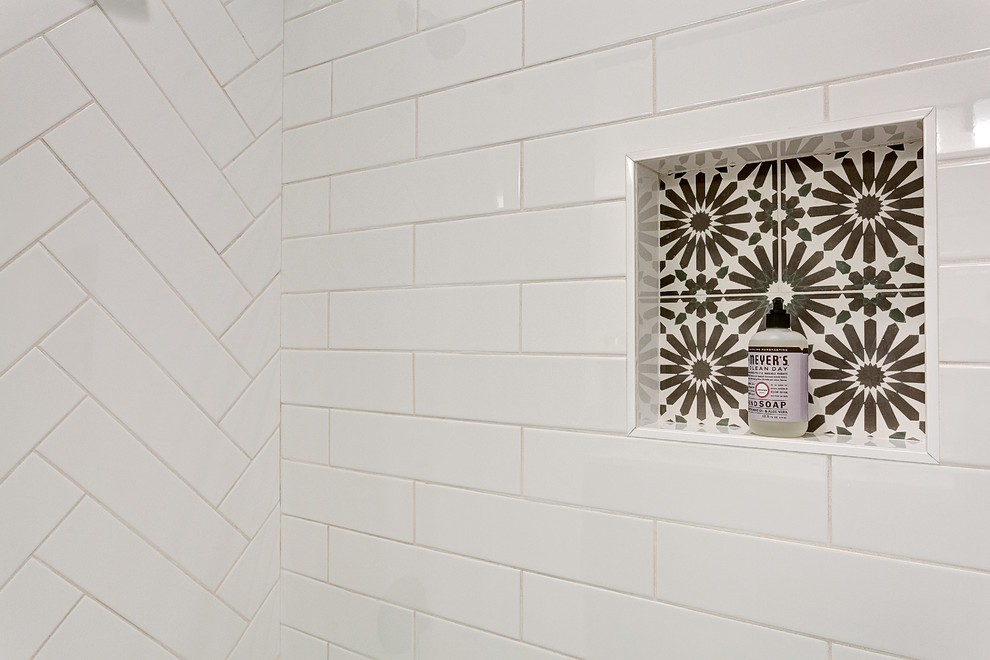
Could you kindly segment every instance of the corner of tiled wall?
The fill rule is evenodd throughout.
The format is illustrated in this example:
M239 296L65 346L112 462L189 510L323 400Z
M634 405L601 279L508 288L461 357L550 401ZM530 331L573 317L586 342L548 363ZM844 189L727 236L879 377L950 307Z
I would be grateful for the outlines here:
M279 248L281 164L282 0L99 0L13 1L0 10L0 344L0 654L5 660L85 658L228 658L270 660L279 655Z
M985 616L990 609L990 440L975 401L990 392L987 300L990 284L984 176L990 171L987 4L979 0L934 3L725 0L701 3L580 0L286 0L283 270L283 658L467 658L741 658L823 660L986 658L990 652ZM626 438L624 155L638 150L681 147L921 106L936 106L939 116L943 464L934 466Z

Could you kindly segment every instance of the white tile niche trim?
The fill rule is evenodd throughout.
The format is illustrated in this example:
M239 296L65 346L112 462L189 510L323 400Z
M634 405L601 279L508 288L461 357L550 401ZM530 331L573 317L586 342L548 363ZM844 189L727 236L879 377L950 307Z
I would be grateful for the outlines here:
M939 462L938 377L938 251L936 231L936 119L933 107L746 136L733 141L694 144L629 154L626 162L627 269L627 428L629 436L926 463ZM739 308L746 301L783 295L785 301L833 297L832 316L819 331L813 354L845 323L862 335L866 323L885 318L890 310L857 317L850 300L865 290L867 297L901 297L903 308L914 302L914 317L901 326L901 337L919 337L914 351L925 363L914 370L924 373L923 400L920 404L920 430L883 429L884 419L873 419L874 432L842 428L842 412L833 409L820 429L792 439L752 435L738 411L712 406L692 419L665 414L662 398L661 350L666 347L664 329L684 322L678 306L710 301L736 305L736 317L723 315L727 307L708 306L712 323L716 314L739 339L734 350L744 350L750 335L758 330L763 311L754 304L748 328ZM786 179L812 159L829 157L834 172L849 174L845 154L865 150L913 150L924 186L912 196L921 199L923 224L916 232L924 247L916 252L912 281L902 267L906 250L891 257L888 245L881 270L895 271L876 273L863 267L859 280L840 285L836 267L847 275L849 266L839 252L843 245L821 248L808 230L811 215L790 213ZM684 268L685 258L667 264L661 249L661 208L671 193L669 184L705 187L696 177L709 176L709 189L715 173L729 181L749 163L761 166L765 183L747 185L759 190L739 191L757 203L739 210L753 212L753 231L749 245L756 249L747 266L734 262L718 269L718 284L704 278L702 266ZM792 247L798 245L798 231L809 247L833 251L818 262L832 273L791 287L796 278L787 276L788 261L798 250L787 251L785 222L790 222ZM777 278L749 277L773 268ZM816 197L809 186L802 186L802 196ZM755 221L762 201L764 226ZM881 162L868 175L880 177ZM710 201L715 196L710 189L704 193ZM856 276L855 256L851 272ZM744 406L745 392L738 395Z

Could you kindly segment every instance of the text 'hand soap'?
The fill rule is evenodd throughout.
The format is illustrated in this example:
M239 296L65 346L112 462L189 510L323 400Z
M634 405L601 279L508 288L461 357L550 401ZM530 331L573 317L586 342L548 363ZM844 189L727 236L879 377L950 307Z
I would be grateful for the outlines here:
M773 298L771 311L766 315L766 329L753 335L748 345L748 422L751 431L757 435L780 437L799 437L806 432L808 425L808 342L803 335L790 329L790 315L785 311L782 298Z

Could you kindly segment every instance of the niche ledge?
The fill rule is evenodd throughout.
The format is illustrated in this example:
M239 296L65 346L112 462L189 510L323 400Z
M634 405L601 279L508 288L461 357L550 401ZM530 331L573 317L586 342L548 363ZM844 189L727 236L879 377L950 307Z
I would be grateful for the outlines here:
M731 144L703 144L631 154L627 157L628 278L629 316L629 432L630 436L932 463L938 462L937 250L935 224L935 110L925 109L743 138ZM809 340L809 432L799 439L769 438L750 433L746 421L746 348L750 336L761 329L771 299L784 297L795 328Z

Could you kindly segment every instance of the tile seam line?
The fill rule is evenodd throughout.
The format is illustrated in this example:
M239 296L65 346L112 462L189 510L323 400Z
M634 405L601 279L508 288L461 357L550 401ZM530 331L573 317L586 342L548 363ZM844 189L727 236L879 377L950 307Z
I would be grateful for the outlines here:
M331 651L335 648L340 649L363 660L375 660L375 658L364 653L357 651L352 647L346 646L339 642L327 640L311 632L293 626L284 622L280 622L280 627L284 627L298 633L319 641L328 648L325 649L328 659ZM390 603L383 601L383 604L403 609ZM416 613L412 610L408 610L411 615ZM355 594L357 595L367 597L362 594ZM413 625L415 625L414 617L413 619ZM300 574L301 577L307 577ZM287 660L283 658L280 660Z
M161 548L158 544L154 543L121 516L109 505L96 495L85 488L76 480L40 452L35 452L41 459L65 479L74 485L81 491L82 495L73 510L84 500L88 498L116 520L120 524L126 528L128 532L136 536L149 548L158 555L165 559L186 577L221 603L226 604L216 593L216 589L211 589L201 580L181 565ZM85 595L91 595L88 591L82 590ZM243 555L243 549L237 558ZM61 525L62 520L53 532ZM239 618L245 618L238 613ZM245 544L245 549L250 543Z
M99 409L116 423L141 446L144 450L148 452L190 491L219 516L221 520L237 532L247 541L251 540L230 520L219 509L219 504L213 505L200 490L195 487L181 472L165 459L139 435L135 432L86 387L71 374L52 356L43 347L37 346L38 350L60 370L65 377L82 390L85 397L73 408L73 412L84 404L87 400L91 400ZM41 454L37 450L38 446L46 440L61 426L68 420L68 414L57 425L51 429L32 451ZM85 488L84 493L89 494Z
M140 256L144 261L165 284L172 293L218 343L223 345L219 338L223 335L217 336L201 316L199 312L187 301L185 297L167 277L162 272L159 266L149 257L145 251L119 223L115 216L110 213L96 194L82 181L74 170L64 161L62 157L48 141L49 131L41 138L44 145L59 164L72 178L82 191L87 195L87 199L78 209L51 228L36 240L36 244L43 244L44 240L55 232L61 225L66 223L80 210L90 203L94 204L107 218L111 223L125 238L130 245ZM251 294L218 253L216 256L238 284L243 288L245 294L253 301ZM109 122L122 138L126 139L109 117L103 112L101 107L94 102L92 105L100 110L101 116ZM196 225L184 212L179 205L179 209L190 223L195 227L207 245L212 246ZM231 353L230 358L244 371L245 375L251 376ZM69 273L69 269L48 249L50 255ZM140 156L135 149L134 154ZM230 350L224 349L229 355ZM168 190L161 184L163 190ZM149 171L154 172L149 166Z
M32 454L38 453L38 447L45 442L58 427L59 427L84 404L88 397L88 393L81 392L81 398L67 410L48 431L44 433L31 449L24 453L24 455L9 468L6 473L0 475L0 486L17 471ZM0 592L6 584L0 582ZM57 365L57 369L62 370ZM47 355L43 354L48 359Z
M405 32L395 37L350 51L332 56L314 63L309 63L297 68L289 69L287 65L283 75L287 76L321 66L330 62L335 62L376 50L381 47L390 46L403 41L446 28L461 22L471 20L488 13L499 12L521 0L512 1L485 8L464 16L458 17L447 22L421 29L414 25L413 30ZM285 20L282 25L286 26L302 18L308 17L327 9L338 3L331 4Z
M66 614L62 617L56 625L48 634L40 646L34 650L31 656L32 658L36 658L39 654L43 652L45 647L71 615L87 597L86 592L81 592L76 601Z
M161 4L197 57L204 68L222 92L224 97L252 136L257 137L244 117L239 107L230 97L225 85L229 83L258 64L264 57L255 57L252 49L248 45L248 50L254 58L253 62L249 64L226 83L221 82L183 26L178 20L167 0L161 0ZM243 40L245 40L236 22L230 17L231 23L237 30ZM222 166L211 157L218 168ZM224 7L225 13L230 14Z
M525 286L563 284L573 284L597 282L624 282L625 278L621 275L611 275L566 277L550 279L526 279L486 281L440 282L424 282L426 283L341 289L304 289L283 291L281 295L290 296L298 296L324 294L334 295L343 294L435 290L458 288L503 287L519 285ZM328 347L316 347L312 349L284 346L285 350L312 350L327 349Z
M262 444L255 457L249 457L248 463L225 493L223 497L218 504L214 507L218 514L226 520L228 519L228 515L221 511L221 508L231 494L246 476L251 467L253 467L257 458L264 450L270 442L273 442L275 437L280 435L280 428L276 428L265 440ZM246 538L252 541L254 537L248 535L247 530L242 530L240 526L231 519L230 524L242 534ZM279 497L279 505L282 499Z
M658 526L664 524L748 537L759 540L803 546L930 567L940 569L962 571L968 574L990 575L990 568L980 568L903 555L886 553L845 545L833 545L828 540L817 541L804 538L780 536L738 528L731 528L677 519L604 508L510 492L487 490L415 478L340 466L305 462L292 459L282 459L283 462L310 467L318 467L348 473L418 484L426 488L438 488L485 496L554 507L574 511L601 514L616 518L654 523ZM302 516L290 513L284 515L388 540L406 543L397 539ZM457 552L447 548L425 544L419 539L415 545L465 557L507 566L512 566L497 561Z
M47 146L60 164L75 180L88 197L87 204L92 203L107 219L116 231L121 234L131 249L135 250L140 258L165 285L167 289L193 317L197 323L213 341L212 345L218 345L224 354L238 367L249 382L254 379L250 373L213 332L204 320L172 283L126 231L119 225L117 220L90 190L62 160L60 156L45 142ZM122 322L111 312L95 294L78 279L68 266L64 264L44 242L52 233L70 220L74 214L52 229L38 239L36 244L42 247L45 251L87 296L96 303L105 314L114 320L133 342L140 346L154 361L196 405L215 425L218 421L203 408L199 401L195 399L159 361L151 356L150 350L124 327Z
M11 266L17 261L33 249L38 246L45 237L62 226L86 206L94 200L83 190L86 195L86 199L53 224L44 232L33 240L27 245L5 262L0 263L0 272ZM0 369L0 378L5 373L6 369ZM47 142L44 147L48 148Z
M230 651L226 657L229 660L231 659L241 643L247 635L250 630L252 625L256 622L261 609L272 595L280 587L280 575L275 581L271 588L269 588L257 609L242 632L234 643Z
M60 517L56 523L14 569L9 576L0 585L0 591L5 590L16 577L32 559L42 561L36 554L39 550L88 495L88 492L80 488L74 481L68 480L79 492L75 500L65 513ZM53 467L47 459L33 449L22 460L18 462L18 466L22 465L30 456L34 455L48 467ZM64 474L56 468L56 472L64 479ZM81 589L82 595L86 595L86 591ZM65 578L56 572L61 577Z
M217 588L212 592L215 597L234 611L238 611L237 608L224 597L220 595L220 591L234 572L250 548L253 542L260 536L265 525L275 517L281 518L280 506L280 502L276 502L272 509L266 513L265 518L258 532L251 538L223 576ZM265 603L263 598L260 604L256 607L254 611L249 617L242 615L240 616L250 623L257 615L260 608ZM279 537L281 540L281 529L279 523ZM271 589L266 595L270 594ZM275 587L278 583L277 579Z
M24 46L37 39L42 39L46 41L45 36L51 31L72 20L96 5L95 0L88 0L89 4L73 12L68 16L59 20L55 23L42 28L34 33L28 38L5 50L0 53L0 60Z
M11 161L19 155L26 151L34 144L39 141L43 141L48 134L62 126L89 108L90 106L97 105L93 97L85 86L81 87L88 97L86 101L50 126L29 138L22 144L5 156L0 157L0 167L6 166ZM62 64L66 66L57 51L56 52L45 39L45 44L55 52L56 57L59 57ZM77 83L81 84L73 71L68 69ZM39 38L44 40L44 36Z
M137 626L131 622L130 618L125 615L100 598L84 589L76 582L72 580L41 558L36 556L31 556L48 570L64 580L74 588L81 592L82 596L79 601L88 598L104 608L118 618L125 622L132 630L136 630L145 638L150 640L162 648L167 652L177 658L182 658L181 654L163 641L154 636L148 631ZM86 497L80 498L80 503L86 499Z
M394 223L363 226L334 230L326 233L298 235L283 237L281 241L294 241L302 239L310 239L334 236L352 235L364 232L381 231L406 227L415 227L428 226L452 222L519 216L517 215L555 211L585 209L592 209L611 205L616 207L625 201L625 197L611 197L602 199L583 200L553 204L508 209L448 216L426 218L419 220L401 220Z
M63 65L67 68L90 97L90 102L84 107L79 109L73 116L79 115L90 107L94 107L99 111L100 115L116 132L135 156L150 173L156 183L172 201L183 216L210 249L220 258L219 252L190 214L175 196L171 189L162 181L159 174L147 161L143 155L120 128L115 120L99 103L96 98L56 48L46 38L46 42L59 58ZM87 193L92 201L99 204L97 198L82 183L73 171L63 162L61 157L48 141L49 135L66 123L72 117L67 117L65 120L47 130L39 136L58 159L61 165L71 174ZM226 263L219 259L241 287L246 295L250 298L250 292L246 289ZM157 272L157 267L150 262ZM143 257L145 252L139 250ZM101 204L101 209L106 213ZM108 212L108 217L113 218Z
M186 132L194 139L197 146L204 154L212 165L223 175L222 169L231 163L218 163L203 143L202 139L191 127L186 118L178 109L172 99L165 91L157 79L150 71L148 67L141 57L138 56L131 43L124 35L117 25L103 9L99 4L93 4L94 11L98 11L112 29L117 37L125 46L133 59L140 67L146 77L154 86L158 92L164 99L168 107L178 118ZM70 66L56 46L49 39L49 43L53 50L57 52L64 62L77 77L82 85L82 80L78 76L74 68ZM92 92L84 84L84 88L103 110L103 106ZM247 208L237 191L228 182L228 186L241 202ZM248 133L253 136L253 134L248 126L245 123L244 126ZM225 91L221 85L220 90L224 93L224 97L229 101ZM109 119L111 117L105 109L104 112ZM114 126L117 127L117 123L114 120ZM118 127L118 131L124 134ZM239 111L237 116L240 117ZM210 67L206 67L208 71ZM234 109L237 112L236 106Z

